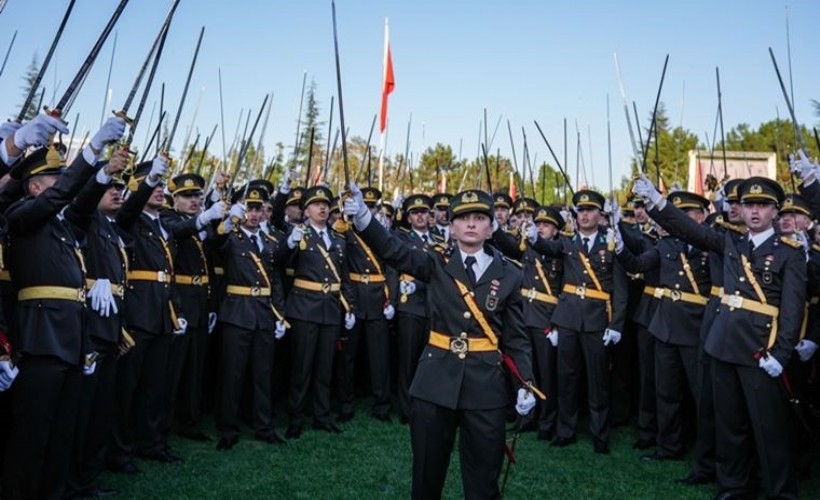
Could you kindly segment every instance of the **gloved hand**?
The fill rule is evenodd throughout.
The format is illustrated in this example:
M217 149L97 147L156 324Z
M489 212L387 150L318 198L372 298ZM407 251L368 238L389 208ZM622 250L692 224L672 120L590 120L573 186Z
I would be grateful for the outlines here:
M616 254L620 254L624 249L624 243L622 235L620 231L617 227L614 231L611 229L608 231L612 231L613 238L614 238Z
M284 195L289 194L291 189L290 186L290 182L291 178L295 177L295 172L289 169L286 169L283 174L282 180L281 180L279 188L279 192Z
M286 331L286 326L284 321L282 320L277 320L275 326L275 330L274 335L276 340L280 339L285 335Z
M107 145L111 144L121 139L125 132L126 125L126 121L119 116L112 116L106 120L102 127L97 131L90 141L90 145L95 155L99 155Z
M169 168L168 158L163 155L158 155L153 159L151 168L148 175L145 180L148 185L154 188L167 173Z
M392 305L389 304L384 307L383 313L386 320L392 320L395 315L395 309Z
M539 237L538 230L535 224L530 224L527 228L527 238L528 240L531 244L535 244Z
M615 345L619 343L621 339L621 333L617 331L607 328L604 333L602 338L605 346L607 346L610 344Z
M244 204L238 203L232 205L229 211L229 218L232 220L236 219L239 222L243 221L245 217L245 208Z
M720 207L722 208L726 198L723 184L714 194L714 200L713 202L716 207Z
M220 220L223 218L225 211L225 204L220 201L215 203L209 208L198 215L197 220L197 227L200 228L205 227L209 223L213 221Z
M536 402L535 398L532 392L524 388L519 388L517 394L517 398L515 408L517 412L520 416L524 416L528 414L535 406Z
M660 192L655 187L648 179L645 174L642 174L635 182L633 186L633 192L638 196L648 202L659 207L660 209L659 202L663 199Z
M187 320L184 318L177 318L178 328L172 332L175 335L183 335L186 333L187 327Z
M557 347L559 340L559 332L557 328L553 328L551 329L550 329L546 336L549 341L553 347Z
M494 217L492 220L492 230L494 234L499 228L500 227L497 220Z
M364 202L362 192L355 183L350 183L350 196L345 199L343 210L344 210L345 215L356 220L358 226L360 221L362 224L370 213L368 208Z
M781 375L783 371L783 367L777 359L772 356L761 356L759 359L759 367L766 371L769 376L775 378Z
M621 210L619 204L613 202L612 205L613 209L612 210L612 219L613 227L617 230L619 223L621 219Z
M795 347L796 352L797 351L800 361L806 362L810 360L815 353L818 348L818 344L811 340L805 339L801 339Z
M112 314L118 314L118 310L115 299L111 291L111 287L110 280L106 279L97 279L86 295L91 301L91 309L98 313L102 317L108 317Z
M217 322L218 317L216 312L209 312L208 317L208 334L212 334L215 329Z
M94 352L95 353L90 353L85 356L85 362L83 368L83 372L85 376L93 375L96 369L98 353Z
M19 372L18 368L12 364L10 360L6 358L7 359L0 359L0 392L7 390L12 384Z
M15 132L22 127L22 123L13 120L10 120L0 123L0 139L12 137Z
M25 150L31 146L48 145L52 137L58 132L64 134L68 134L69 130L64 122L58 118L53 117L44 113L40 113L21 127L14 133L13 142L14 146L21 150Z
M345 323L344 325L346 330L351 330L354 328L356 321L355 315L352 313L346 313L345 318Z
M414 282L405 280L400 280L399 287L400 293L404 295L412 295L416 290L416 285Z
M295 225L292 229L287 241L288 246L290 249L294 249L304 237L304 230L303 226L299 225Z
M809 184L816 179L818 166L810 161L802 150L798 150L798 155L797 159L792 153L789 157L791 173L804 181L804 184Z

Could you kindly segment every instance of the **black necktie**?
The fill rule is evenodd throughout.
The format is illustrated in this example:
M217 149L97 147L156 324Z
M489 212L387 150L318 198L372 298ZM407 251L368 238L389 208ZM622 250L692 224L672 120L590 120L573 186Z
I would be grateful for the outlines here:
M253 245L255 253L259 253L258 239L256 235L252 234L251 236L250 234L250 240Z
M753 240L750 237L749 241L750 255L753 255L755 249L755 245Z
M471 256L467 256L464 262L466 274L470 283L471 287L475 287L476 283L476 277L475 272L472 266L477 262L475 257Z
M320 241L322 245L325 249L327 249L327 245L325 241L325 236L324 238L325 232L323 231L319 231L318 234Z
M589 251L589 238L587 237L583 237L582 240L584 248L588 253Z
M422 237L422 239L424 243L428 243L429 241L428 235L427 234L423 234Z

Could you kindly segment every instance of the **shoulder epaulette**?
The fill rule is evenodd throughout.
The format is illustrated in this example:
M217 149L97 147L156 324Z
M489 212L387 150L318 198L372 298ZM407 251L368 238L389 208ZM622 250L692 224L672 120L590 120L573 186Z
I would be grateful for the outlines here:
M820 244L815 243L811 245L811 249L815 251L820 252Z
M515 260L505 256L502 256L502 259L513 264L519 268L523 268L523 264L519 261Z
M744 226L737 225L721 220L720 221L716 221L716 225L728 230L735 232L739 234L746 234L749 230Z
M789 246L793 248L798 249L802 248L802 244L798 241L791 238L792 237L785 236L781 236L780 238L782 242Z
M398 230L398 232L405 234L409 234L410 233L410 229L405 227L399 227Z
M562 231L561 230L560 235L570 238L571 238L575 236L575 232L570 230L571 231Z

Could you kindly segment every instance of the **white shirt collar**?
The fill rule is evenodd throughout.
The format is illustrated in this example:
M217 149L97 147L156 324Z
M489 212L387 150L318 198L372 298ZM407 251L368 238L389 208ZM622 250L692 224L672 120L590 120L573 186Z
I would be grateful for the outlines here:
M460 254L462 259L462 262L466 268L465 262L467 257L471 256L475 257L476 261L473 265L473 269L477 280L479 280L483 274L492 262L493 258L491 254L487 254L482 247L478 252L471 254L464 252L460 250Z
M762 232L755 235L749 233L749 237L750 241L754 244L754 248L758 248L761 245L770 237L775 233L774 228L770 226L770 228Z
M427 236L428 241L431 241L431 237L430 236L429 231L424 231L424 232L416 230L417 229L412 229L417 235L418 237L423 239L424 236Z
M328 248L330 248L331 242L328 227L320 228L311 223L308 224L315 230L317 234L322 234L325 245Z

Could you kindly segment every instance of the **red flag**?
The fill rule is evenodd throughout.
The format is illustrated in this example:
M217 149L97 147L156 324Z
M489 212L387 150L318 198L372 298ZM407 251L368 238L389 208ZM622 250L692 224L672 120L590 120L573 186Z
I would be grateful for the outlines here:
M385 38L384 61L384 71L382 91L382 98L380 116L380 132L384 133L387 123L388 95L392 93L395 87L395 81L392 62L391 52L389 43L388 22L386 18L385 23Z
M699 159L696 164L695 176L694 185L694 192L699 195L704 195L704 184L703 180L702 167Z
M509 188L509 195L510 197L514 202L517 198L517 190L516 188L514 175L511 171L510 173Z

